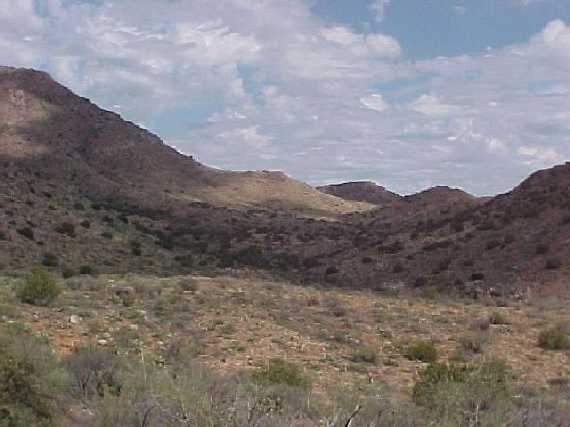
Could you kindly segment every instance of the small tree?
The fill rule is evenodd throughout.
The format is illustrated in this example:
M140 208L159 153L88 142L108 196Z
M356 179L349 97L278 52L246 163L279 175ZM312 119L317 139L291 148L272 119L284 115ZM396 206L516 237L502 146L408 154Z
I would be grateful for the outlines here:
M26 277L22 285L17 290L17 297L24 303L35 305L47 305L53 302L57 298L61 291L54 277L44 269L38 267L33 269L31 273Z

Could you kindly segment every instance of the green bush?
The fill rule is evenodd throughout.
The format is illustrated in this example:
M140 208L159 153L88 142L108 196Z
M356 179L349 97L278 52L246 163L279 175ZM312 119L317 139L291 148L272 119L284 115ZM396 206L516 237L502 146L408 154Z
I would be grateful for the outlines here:
M277 384L286 385L294 387L298 387L304 389L309 389L311 385L310 381L301 371L297 366L289 362L277 358L269 360L263 368L252 375L255 382L263 384Z
M413 389L413 398L416 404L426 408L431 418L438 421L438 425L503 425L483 422L487 413L493 418L493 409L498 408L504 410L511 404L509 391L510 387L511 374L504 362L497 360L488 360L469 365L434 363L429 365L421 371Z
M70 378L70 389L72 396L75 396L84 401L91 396L95 396L104 397L106 392L117 393L120 388L119 376L118 369L119 365L117 356L107 350L99 348L94 344L77 346L70 355L65 359L64 364Z
M509 324L509 320L507 318L502 312L498 311L493 311L489 316L489 322L494 325L507 325Z
M59 265L59 261L58 256L50 252L46 252L42 257L41 260L41 264L46 267L56 267Z
M563 326L557 325L540 332L538 339L538 345L542 348L546 350L570 350L570 336Z
M61 288L58 285L54 277L48 272L40 268L34 268L30 274L25 279L22 285L17 290L17 297L24 303L35 305L48 305L54 301L61 292Z
M12 331L7 334L0 336L0 426L11 426L53 425L53 420L57 410L57 404L56 399L62 396L67 378L65 372L61 370L53 353L49 347L35 338L28 335Z
M475 332L470 332L465 335L459 338L459 342L463 350L471 354L479 354L483 352L485 347L488 342L490 338L490 334L486 331L473 331Z
M357 363L362 362L373 364L377 364L378 354L377 350L373 347L363 347L354 351L351 357L352 361Z
M414 360L429 363L437 361L437 350L433 343L426 341L417 341L408 347L406 354L406 357L411 360Z
M76 275L76 273L74 269L70 268L64 268L62 271L62 276L64 279L68 279Z
M34 231L29 227L25 227L16 230L19 234L29 239L30 240L34 240Z
M75 237L75 225L72 223L68 222L64 222L55 227L55 231L59 233L67 236L72 238Z
M79 272L80 275L90 275L94 274L94 270L91 266L87 265L84 265L80 267Z

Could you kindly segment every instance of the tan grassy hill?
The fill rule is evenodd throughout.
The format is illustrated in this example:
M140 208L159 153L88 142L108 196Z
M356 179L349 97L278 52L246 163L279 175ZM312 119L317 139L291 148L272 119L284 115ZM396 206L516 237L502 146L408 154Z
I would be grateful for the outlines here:
M222 206L236 206L288 210L308 215L329 216L370 208L368 205L349 202L323 194L309 186L289 178L282 173L260 172L230 172L209 168L167 146L157 137L131 123L123 121L118 115L100 109L86 99L77 96L51 79L46 73L30 70L3 68L0 76L0 157L6 162L32 165L61 178L76 177L83 192L100 197L129 200L148 207L165 206L180 206L183 202L196 201Z

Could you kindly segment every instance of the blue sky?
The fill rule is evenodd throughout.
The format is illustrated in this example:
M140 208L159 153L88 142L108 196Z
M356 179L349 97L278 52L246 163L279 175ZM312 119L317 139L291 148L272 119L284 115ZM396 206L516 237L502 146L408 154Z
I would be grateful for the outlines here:
M570 160L570 1L552 0L215 0L0 0L0 57L3 64L43 69L78 93L159 134L169 144L207 164L230 169L277 169L315 185L352 180L373 180L403 194L446 183L480 195L507 191L534 170Z
M362 31L370 30L382 32L393 36L400 42L404 55L412 60L432 58L438 56L452 56L479 52L489 47L495 48L526 42L530 36L541 31L547 23L557 19L570 21L570 3L562 0L547 0L531 2L500 0L473 0L469 1L447 0L394 0L384 3L384 19L380 19L370 8L371 1L366 0L318 0L313 8L315 13L327 20L347 25Z

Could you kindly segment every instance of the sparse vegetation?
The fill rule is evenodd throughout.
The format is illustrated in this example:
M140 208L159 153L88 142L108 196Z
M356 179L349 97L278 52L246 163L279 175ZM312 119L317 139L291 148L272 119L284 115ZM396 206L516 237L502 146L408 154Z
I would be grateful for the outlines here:
M476 420L492 420L497 417L501 410L506 410L511 404L509 392L511 375L508 369L502 361L490 360L467 365L445 364L439 363L431 364L421 371L413 390L414 401L418 404L429 409L430 418L438 421L438 425L477 425ZM481 425L496 425L485 423Z
M551 327L540 332L538 339L538 345L542 348L546 350L570 350L570 335L568 331L564 326L560 325L556 325Z
M298 387L304 389L309 389L311 385L310 379L302 372L300 368L293 364L281 359L272 359L267 361L265 365L259 370L253 374L253 378L256 382L264 384L271 384L286 385L294 387Z
M357 363L362 362L372 364L376 364L378 360L378 352L376 348L367 346L365 347L361 347L355 350L351 356L351 360Z
M30 274L25 279L21 285L17 288L17 295L20 300L25 303L35 305L47 305L53 302L61 292L61 289L52 275L48 272L40 268L34 268Z
M438 355L437 350L435 346L432 342L424 341L416 341L409 346L406 352L406 356L411 360L420 361L426 363L436 362Z
M493 325L507 325L510 323L508 319L505 314L499 311L493 311L489 316L489 322Z

